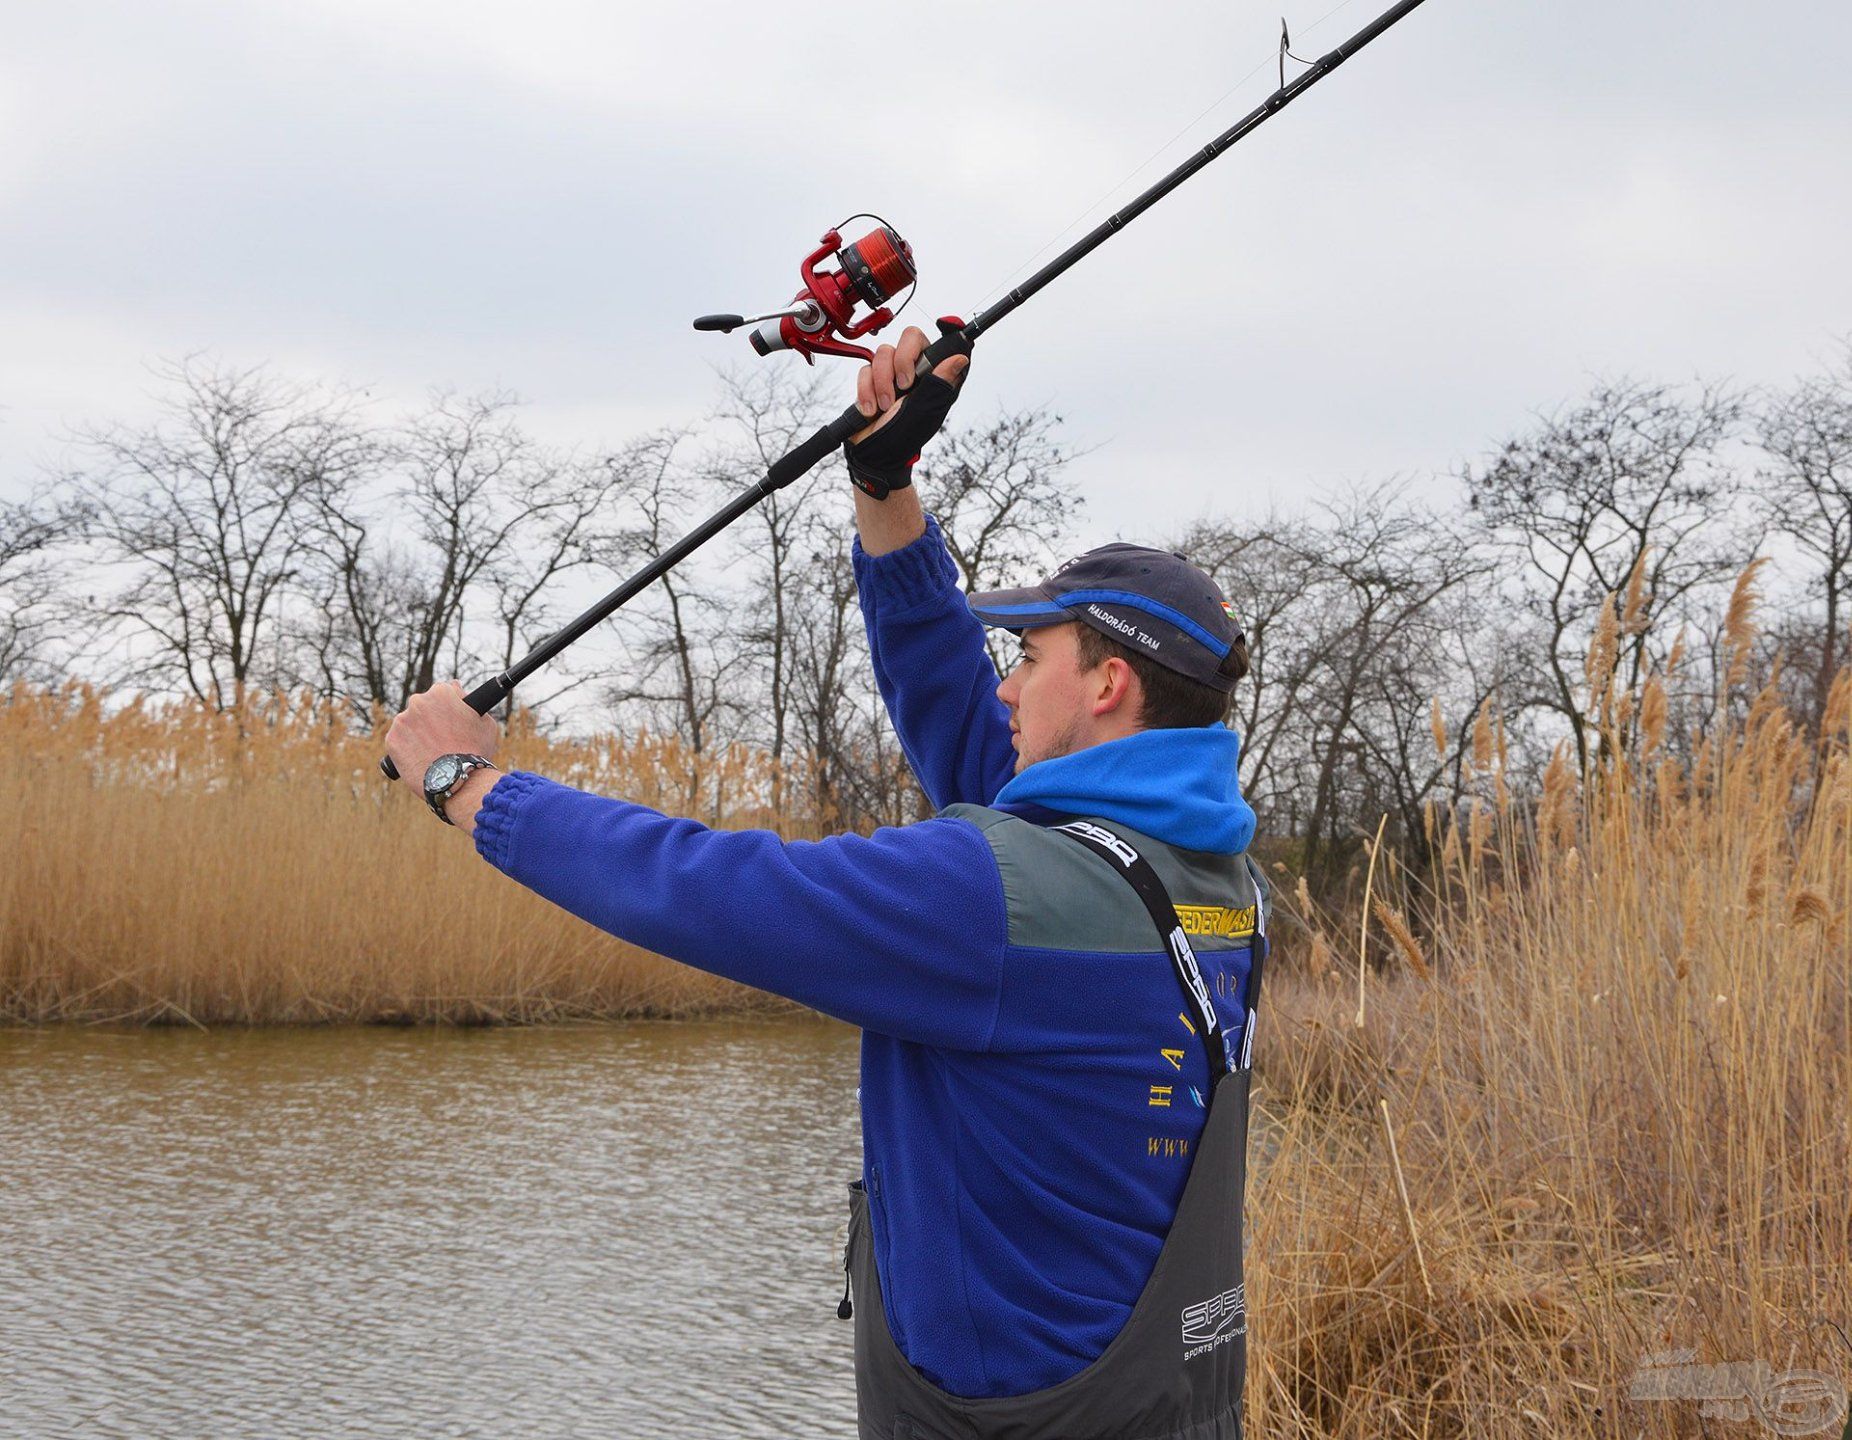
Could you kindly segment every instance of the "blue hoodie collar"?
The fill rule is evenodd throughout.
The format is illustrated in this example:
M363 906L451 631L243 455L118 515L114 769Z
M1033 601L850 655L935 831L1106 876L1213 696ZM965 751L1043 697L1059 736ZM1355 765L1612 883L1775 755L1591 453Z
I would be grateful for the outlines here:
M995 808L1041 807L1071 815L1089 815L1117 821L1142 834L1186 850L1231 854L1245 850L1252 841L1256 824L1253 809L1240 797L1238 780L1239 736L1225 725L1143 731L1025 767L999 790L992 803Z

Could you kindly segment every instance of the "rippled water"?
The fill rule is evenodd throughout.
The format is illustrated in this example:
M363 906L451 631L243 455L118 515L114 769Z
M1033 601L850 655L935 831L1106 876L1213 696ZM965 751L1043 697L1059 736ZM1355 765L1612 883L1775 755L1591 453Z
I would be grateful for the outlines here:
M853 1436L852 1327L836 1319L846 1180L859 1170L855 1032L831 1024L797 1021L468 1032L351 1030L226 1033L0 1032L0 1435L46 1437L624 1436Z

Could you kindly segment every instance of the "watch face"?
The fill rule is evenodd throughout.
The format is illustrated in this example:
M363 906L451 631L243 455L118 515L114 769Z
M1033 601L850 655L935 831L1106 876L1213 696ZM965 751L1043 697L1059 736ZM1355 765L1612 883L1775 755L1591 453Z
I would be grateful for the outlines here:
M463 762L458 756L444 756L435 761L427 771L424 786L427 792L443 792L448 790L457 780L463 769Z

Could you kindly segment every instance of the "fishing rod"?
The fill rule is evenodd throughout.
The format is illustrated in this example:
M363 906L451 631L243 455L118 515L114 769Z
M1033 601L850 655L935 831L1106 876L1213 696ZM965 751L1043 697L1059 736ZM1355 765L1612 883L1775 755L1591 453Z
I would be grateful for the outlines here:
M869 214L879 227L853 243L843 244L840 226L831 228L799 268L803 285L789 307L756 316L723 314L699 317L696 329L726 333L751 323L752 347L761 355L788 348L813 364L816 353L871 360L872 352L850 341L875 333L899 313L885 303L899 290L917 285L917 267L910 247L887 222ZM968 354L972 343L1079 261L1418 8L1426 0L1401 0L1277 89L1260 104L969 322L950 317L939 320L941 335L921 354L915 376L924 376L953 354ZM768 467L765 475L583 613L547 637L505 671L471 690L464 699L480 715L506 700L518 684L617 611L666 572L761 501L801 478L871 422L854 404ZM379 765L389 780L399 776L389 755ZM859 301L867 310L859 319L854 312ZM840 269L821 269L833 257Z

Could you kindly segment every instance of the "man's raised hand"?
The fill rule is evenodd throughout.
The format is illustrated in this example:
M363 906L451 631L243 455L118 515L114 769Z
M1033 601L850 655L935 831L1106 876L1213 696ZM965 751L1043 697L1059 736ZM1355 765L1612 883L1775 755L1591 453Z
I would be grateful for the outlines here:
M907 327L896 346L882 345L858 374L856 409L874 422L856 433L843 447L852 482L869 497L883 501L889 493L911 485L911 469L925 444L937 435L959 392L970 361L967 354L950 355L928 375L915 380L916 369L929 341L917 327Z
M920 357L928 345L928 337L917 327L909 326L902 333L898 346L880 345L876 351L873 361L863 366L857 376L856 409L876 422L851 437L851 443L859 443L891 421L896 404L912 386ZM968 355L954 355L941 362L932 372L934 376L956 387L969 364Z

